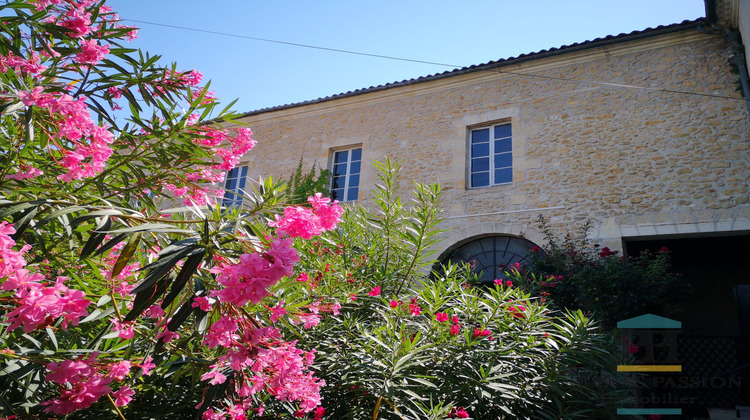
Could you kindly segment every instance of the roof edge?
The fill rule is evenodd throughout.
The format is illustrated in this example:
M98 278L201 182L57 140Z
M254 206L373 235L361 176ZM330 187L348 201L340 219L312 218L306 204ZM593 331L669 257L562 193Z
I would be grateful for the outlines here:
M613 35L573 44L548 49L490 62L447 71L440 73L364 88L305 101L259 109L239 114L235 119L326 102L404 86L427 82L470 73L483 71L544 58L600 47L621 43L698 28L701 24L706 22L705 18L700 18L695 20L650 28L625 34Z

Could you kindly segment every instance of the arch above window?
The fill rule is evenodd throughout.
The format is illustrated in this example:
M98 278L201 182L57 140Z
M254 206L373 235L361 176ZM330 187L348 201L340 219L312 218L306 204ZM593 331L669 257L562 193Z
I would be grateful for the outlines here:
M446 253L441 262L445 263L450 262L454 264L467 263L472 267L472 271L478 274L478 281L489 283L496 279L507 279L505 272L509 270L512 265L518 264L528 267L530 263L529 255L536 244L524 238L508 235L490 235L472 238L458 244Z

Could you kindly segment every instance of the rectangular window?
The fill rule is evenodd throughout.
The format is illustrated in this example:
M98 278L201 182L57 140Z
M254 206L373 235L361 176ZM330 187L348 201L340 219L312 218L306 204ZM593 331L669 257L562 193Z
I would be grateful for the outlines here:
M362 148L354 148L352 149L334 151L333 155L332 170L331 197L340 201L352 201L357 200L358 195L362 156Z
M226 207L239 207L242 203L246 179L248 170L248 166L242 166L240 167L236 167L232 169L227 173L224 186L225 191L224 196L221 204Z
M512 183L512 134L510 123L470 130L470 187L475 188L508 183Z

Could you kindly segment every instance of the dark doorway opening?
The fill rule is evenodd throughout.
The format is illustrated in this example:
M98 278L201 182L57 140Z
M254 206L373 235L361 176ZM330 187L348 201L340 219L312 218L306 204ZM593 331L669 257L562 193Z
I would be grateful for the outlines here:
M639 238L623 238L624 255L636 256L643 252L655 252L665 247L669 248L673 270L680 275L683 292L676 297L675 302L663 304L659 315L682 322L682 330L678 337L678 355L683 371L678 374L655 376L654 382L660 384L673 384L670 388L656 389L663 395L676 395L690 402L683 406L683 415L687 414L706 417L708 408L734 408L738 405L750 405L750 310L750 234L743 232L734 235L670 236Z

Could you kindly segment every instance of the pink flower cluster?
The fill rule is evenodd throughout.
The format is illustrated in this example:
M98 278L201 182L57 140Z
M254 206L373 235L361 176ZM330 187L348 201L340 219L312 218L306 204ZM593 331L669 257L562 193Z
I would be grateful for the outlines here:
M11 69L17 73L26 73L36 78L40 76L48 67L41 65L40 58L36 52L32 52L29 54L29 58L24 58L16 55L11 52L9 52L6 56L0 55L0 72L6 73Z
M226 265L212 268L211 272L217 275L217 282L223 285L223 289L211 291L210 296L218 297L221 302L242 306L249 302L256 304L269 293L267 289L283 277L292 275L294 263L300 261L296 250L292 247L292 239L274 239L268 249L262 253L246 253L241 256L239 263L232 265Z
M314 196L308 198L308 202L312 204L312 209L295 206L285 208L283 217L276 216L276 221L270 222L268 226L277 227L277 232L279 236L300 237L304 239L309 239L326 231L333 229L341 219L344 210L338 204L337 199L331 203L330 198L324 197L318 192Z
M87 41L82 41L81 46L81 52L75 56L74 61L81 64L97 65L109 52L109 45L99 45L96 40L89 40Z
M124 406L130 402L135 392L127 386L123 386L113 393L110 387L113 381L120 381L126 379L130 372L132 366L130 361L122 361L117 363L107 364L98 363L96 359L98 354L94 352L87 359L71 360L65 360L60 363L47 363L46 368L50 371L44 379L59 385L60 397L41 403L46 406L45 411L62 415L68 414L80 409L89 407L103 396L109 394L113 397L116 406Z
M26 106L35 106L47 110L55 126L56 136L59 141L53 141L56 149L59 154L58 163L67 169L67 173L59 175L58 179L68 182L94 176L102 172L113 151L110 145L114 140L113 134L105 127L96 125L92 120L85 101L85 97L74 98L66 94L54 93L50 94L44 93L42 87L37 86L30 92L19 92L18 97Z
M22 255L32 247L26 245L19 251L13 251L16 242L10 237L16 230L4 220L0 225L0 278L5 278L0 288L5 291L14 291L13 298L18 307L4 315L9 324L9 330L13 330L21 326L26 334L57 319L62 318L61 328L66 329L69 324L77 325L81 317L88 316L86 308L91 302L85 298L84 292L67 288L63 283L68 278L58 277L52 286L42 283L44 276L38 273L32 273L25 268L26 262Z
M204 205L212 201L212 197L222 197L225 191L221 188L211 189L198 184L202 182L213 184L223 182L226 172L238 165L241 158L255 146L256 142L251 137L253 132L248 128L239 128L228 130L222 130L206 127L202 127L195 133L201 135L193 142L208 150L213 159L210 165L197 167L195 171L185 174L185 185L179 187L173 184L165 184L164 187L178 197L184 197L183 203L187 205ZM196 80L190 78L186 80Z
M204 412L203 419L221 419L235 412L244 412L251 409L253 402L250 397L262 391L267 392L279 400L299 402L301 411L308 413L320 405L320 389L325 383L314 377L309 369L314 359L314 351L306 352L296 348L296 342L286 342L282 340L277 329L271 327L257 328L246 320L225 315L210 328L203 343L211 347L223 347L228 349L227 354L221 356L201 378L211 384L224 383L227 379L225 372L229 369L241 373L241 376L235 375L235 390L239 400L216 409L210 408Z

